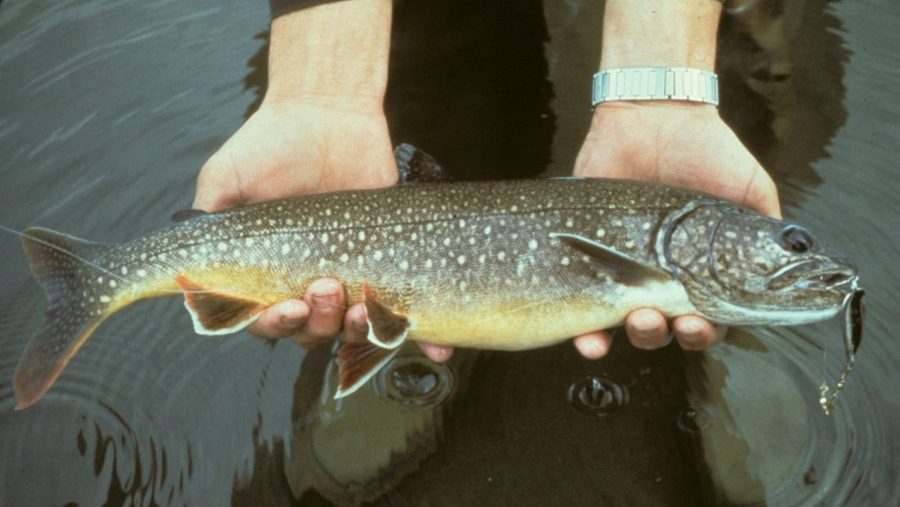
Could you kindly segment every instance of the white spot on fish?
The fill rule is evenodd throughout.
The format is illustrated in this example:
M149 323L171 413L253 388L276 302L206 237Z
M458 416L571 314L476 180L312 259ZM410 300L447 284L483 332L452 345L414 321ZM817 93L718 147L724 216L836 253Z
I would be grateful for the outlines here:
M115 280L111 280L109 281L109 285L111 288L115 288L117 285L116 281Z
M286 255L290 252L291 248L289 244L284 244L281 246L281 250L280 250L282 255Z
M501 261L502 261L505 259L506 255L504 251L500 251L497 255L497 259Z
M308 246L307 248L305 248L302 254L303 259L304 259L308 258L311 254L311 250Z
M465 228L466 224L466 222L464 219L460 219L458 223L460 228Z
M139 258L140 258L141 261L146 261L147 257L147 254L145 253L141 253Z
M327 232L326 232L321 235L320 240L323 244L327 243L329 239L329 236Z
M489 225L485 227L484 226L483 232L485 235L489 235L491 233L492 229L493 228Z
M525 268L525 262L521 261L517 262L517 266L516 270L517 276L521 276L524 274Z
M366 239L366 235L364 231L359 231L358 236L357 236L359 241L363 241Z
M519 208L515 205L514 205L510 207L510 212L517 212Z
M650 229L652 225L651 224L650 222L646 222L642 224L642 229L645 230L645 231Z
M476 243L476 241L474 237L470 237L468 241L469 245L473 245L473 247Z
M418 238L418 236L416 232L413 232L410 237L412 241L416 241Z
M426 231L430 232L432 231L434 227L432 223L427 223L426 226Z
M254 243L254 239L250 237L249 237L245 239L245 246L249 247L253 245Z
M102 303L108 303L111 301L110 297L106 296L107 295L103 295L99 297L99 301Z
M432 259L427 259L424 264L426 269L430 269L433 267L433 263Z
M347 253L343 253L340 257L340 262L345 263L349 260L349 256Z
M466 261L466 259L465 255L459 255L456 259L459 265L464 265Z
M104 279L102 276L97 278L97 283L102 284Z
M402 232L402 225L398 224L396 225L395 225L393 229L395 233L399 233Z
M345 212L343 215L343 218L346 220L350 220L350 216L349 212Z
M136 272L139 277L146 277L147 275L147 271L143 269L138 269L137 272Z
M409 265L408 261L404 260L402 260L399 265L400 269L406 271L404 270L408 270L409 266Z
M449 246L451 242L451 241L449 237L445 237L447 238L444 238L443 243L444 246Z
M731 239L735 239L738 237L737 236L736 232L732 231L728 230L730 231L726 231L725 234L726 238Z
M605 229L603 228L598 228L595 234L599 238L605 237L606 233Z
M465 292L467 288L467 283L464 281L460 281L459 284L459 289L461 292Z
M294 223L293 219L289 218L288 217L285 221L285 224L289 226L292 226Z
M380 250L376 250L373 255L374 260L377 261L381 260L383 257L383 252Z
M563 257L562 257L560 261L561 265L566 266L570 265L570 261L569 257L565 256Z
M568 227L572 227L574 226L574 222L572 218L567 218L565 222L565 226Z
M629 240L624 243L625 247L629 249L634 248L635 244L634 241L630 240Z
M180 249L179 248L178 253L181 257L187 257L188 253L185 249Z
M536 243L538 242L534 239L530 239L532 240L529 240L528 246L530 250L534 250L537 249L538 244Z

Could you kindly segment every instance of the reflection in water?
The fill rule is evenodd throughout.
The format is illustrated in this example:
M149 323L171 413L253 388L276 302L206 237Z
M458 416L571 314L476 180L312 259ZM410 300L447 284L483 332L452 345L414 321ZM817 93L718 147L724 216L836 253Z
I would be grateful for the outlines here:
M417 470L421 461L434 452L441 438L446 407L452 406L453 397L463 394L475 353L456 354L449 365L435 364L425 358L414 344L409 345L382 370L375 380L352 395L338 400L334 399L338 378L337 368L330 353L323 347L309 356L297 385L296 411L302 414L296 422L291 445L291 457L285 464L285 473L296 498L308 498L312 495L320 495L339 505L354 505L376 499L395 486L407 475Z
M706 492L708 502L715 505L785 505L790 506L835 505L866 505L854 492L855 486L863 477L863 471L851 463L853 454L869 447L864 431L854 419L854 408L849 406L830 416L823 415L815 398L816 384L823 373L820 365L810 360L815 346L791 332L761 332L755 336L740 330L732 330L726 342L691 362L688 369L689 399L692 415L688 429L699 433L703 454L714 488ZM878 467L884 456L872 455L865 458L866 467ZM852 405L861 406L876 400L857 400Z
M840 22L828 12L830 0L757 0L734 3L743 7L723 17L720 33L717 71L721 77L722 115L777 181L785 199L790 203L797 203L803 194L795 191L798 184L806 187L818 185L822 180L813 170L811 163L828 156L827 146L848 115L843 102L845 91L841 83L848 52L842 46L840 37L834 32ZM829 86L822 86L822 79L828 79Z

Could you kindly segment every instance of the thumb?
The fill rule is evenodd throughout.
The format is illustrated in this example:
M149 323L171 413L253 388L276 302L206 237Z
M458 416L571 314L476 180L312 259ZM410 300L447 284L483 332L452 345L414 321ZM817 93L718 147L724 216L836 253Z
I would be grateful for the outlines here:
M231 161L224 164L220 153L216 153L204 164L197 177L195 198L191 207L211 212L246 204L241 191L240 178Z

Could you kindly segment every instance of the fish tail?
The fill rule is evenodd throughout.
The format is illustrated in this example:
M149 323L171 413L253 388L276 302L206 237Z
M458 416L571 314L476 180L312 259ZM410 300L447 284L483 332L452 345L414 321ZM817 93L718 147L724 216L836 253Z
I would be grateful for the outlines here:
M89 337L94 330L110 313L110 303L112 299L96 281L98 268L91 260L112 246L87 241L46 229L34 227L26 230L21 234L23 246L32 274L44 290L50 303L42 325L30 340L16 370L14 381L16 409L24 409L39 400L55 381L69 360Z

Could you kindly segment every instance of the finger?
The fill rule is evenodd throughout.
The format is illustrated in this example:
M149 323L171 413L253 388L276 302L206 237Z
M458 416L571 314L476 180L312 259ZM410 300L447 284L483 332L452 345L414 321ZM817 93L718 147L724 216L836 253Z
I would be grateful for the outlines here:
M626 320L626 331L632 344L637 348L650 350L660 348L668 344L672 338L668 331L668 327L665 319L662 314L655 310L644 308L633 311L629 314Z
M280 302L263 311L254 323L247 327L247 331L257 336L270 339L288 337L299 331L306 321L310 311L309 307L304 301L293 299Z
M423 353L430 359L435 362L440 363L446 362L452 355L453 351L453 347L439 345L428 343L418 342L418 344Z
M350 341L361 342L366 341L368 332L367 314L364 303L360 302L353 305L348 309L344 316L343 331L345 340Z
M763 214L779 219L782 217L780 202L776 185L763 168L757 164L757 170L753 172L752 178L748 186L744 200L745 204Z
M684 350L695 351L704 349L721 340L727 331L727 326L716 326L701 317L695 316L684 316L676 319L673 323L673 328L675 336L679 344Z
M573 342L579 353L586 359L599 359L605 356L608 352L611 345L612 338L611 334L605 331L597 331L599 332L590 333L576 337Z
M331 279L319 279L312 283L306 293L304 299L312 310L301 333L313 340L317 339L322 341L335 336L340 332L345 310L345 298L343 289L338 281Z

